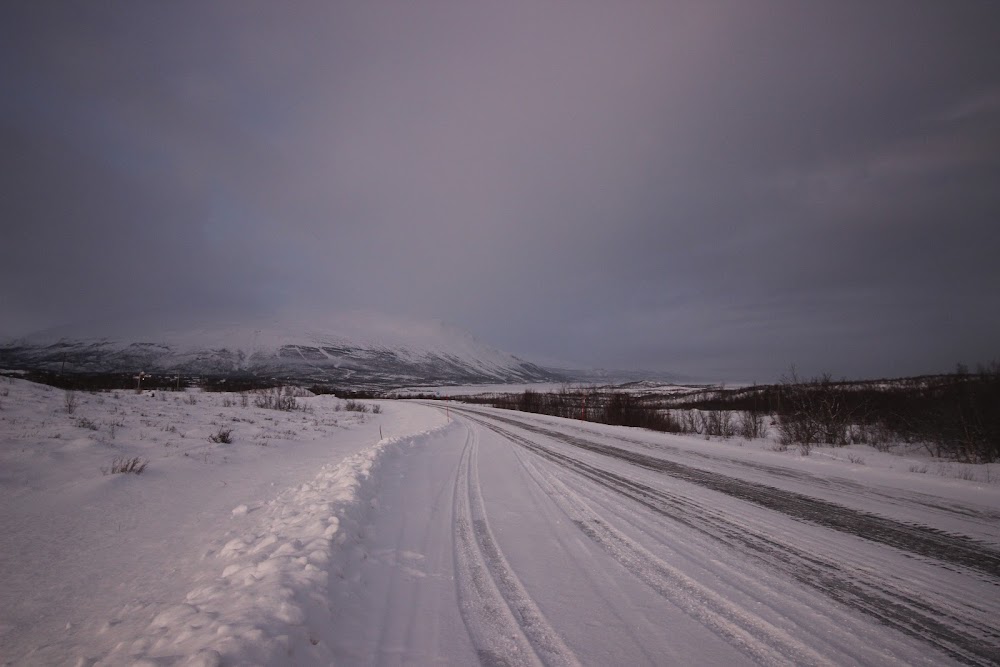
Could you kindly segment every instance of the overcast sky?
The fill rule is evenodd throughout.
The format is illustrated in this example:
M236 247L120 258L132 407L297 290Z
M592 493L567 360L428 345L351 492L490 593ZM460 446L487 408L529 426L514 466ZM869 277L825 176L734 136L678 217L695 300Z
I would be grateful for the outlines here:
M444 320L523 357L595 367L656 369L729 380L772 380L794 363L803 372L865 377L933 372L1000 358L1000 6L987 0L648 2L427 2L129 2L4 2L0 10L0 334L13 335L87 319L204 314L257 317L358 309Z

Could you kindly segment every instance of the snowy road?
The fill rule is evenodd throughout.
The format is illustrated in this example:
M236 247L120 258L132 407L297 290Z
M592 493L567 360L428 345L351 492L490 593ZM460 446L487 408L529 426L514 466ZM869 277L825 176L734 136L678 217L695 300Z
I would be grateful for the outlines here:
M678 447L635 431L499 411L451 407L452 426L383 463L358 535L338 556L340 575L330 586L334 623L326 640L340 664L616 664L997 664L1000 660L1000 518L996 509L921 493L819 476Z

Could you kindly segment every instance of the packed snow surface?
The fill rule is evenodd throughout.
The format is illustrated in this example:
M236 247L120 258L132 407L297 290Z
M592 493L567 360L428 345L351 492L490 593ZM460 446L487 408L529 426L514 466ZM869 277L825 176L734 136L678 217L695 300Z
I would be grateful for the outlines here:
M268 410L237 394L116 392L78 395L71 415L63 392L18 380L0 379L0 654L5 664L170 665L484 664L489 665L729 664L733 665L994 664L1000 661L1000 489L988 468L981 478L929 474L945 464L862 449L814 449L810 457L772 450L769 442L714 441L440 402L378 402L381 412L353 412L333 397L296 397L296 411ZM142 474L104 474L116 456L149 461ZM212 442L229 427L232 443Z

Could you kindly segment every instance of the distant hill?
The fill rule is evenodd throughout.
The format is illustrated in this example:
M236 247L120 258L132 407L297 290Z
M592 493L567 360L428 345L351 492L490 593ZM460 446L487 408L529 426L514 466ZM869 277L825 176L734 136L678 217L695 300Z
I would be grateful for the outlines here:
M555 381L563 376L488 345L463 330L435 321L408 320L367 313L351 313L308 322L233 322L183 326L165 326L104 323L43 331L0 344L0 367L77 373L164 372L216 376L276 378L301 383L312 382L367 387Z

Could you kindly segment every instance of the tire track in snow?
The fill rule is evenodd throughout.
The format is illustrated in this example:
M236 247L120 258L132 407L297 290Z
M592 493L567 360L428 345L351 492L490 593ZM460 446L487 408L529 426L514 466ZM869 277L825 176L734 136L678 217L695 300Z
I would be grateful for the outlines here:
M545 474L515 451L515 455L528 474L583 533L607 552L628 571L687 614L760 664L771 665L830 665L835 664L784 631L749 613L670 565L613 527L587 504L581 495L573 491L551 474Z
M801 520L946 563L962 566L1000 579L1000 553L970 538L946 533L925 526L908 524L847 507L824 500L750 481L736 478L573 436L562 432L495 415L488 414L488 418L552 438L572 446L614 458L722 493Z
M461 456L454 494L454 525L456 577L461 615L478 654L481 664L488 666L522 665L575 666L579 664L574 655L554 631L529 596L503 556L490 530L484 508L478 477L478 443L474 429L470 429L467 441Z
M839 602L873 617L905 634L931 644L953 658L966 664L987 665L1000 664L1000 648L997 644L997 631L990 622L982 623L962 612L967 610L942 608L893 587L856 568L849 568L823 557L807 553L735 523L723 514L700 506L678 495L661 491L547 448L489 422L476 418L465 412L466 416L527 449L606 488L630 499L671 520L676 521L709 537L723 542L739 552L752 557ZM593 538L589 532L596 524L589 524L585 534ZM553 437L565 436L553 431Z
M986 508L972 507L955 502L950 502L925 494L895 488L889 493L847 479L820 476L809 472L793 470L785 467L684 449L666 444L654 444L648 441L616 435L615 440L638 446L651 451L664 452L742 468L813 485L818 485L842 492L865 495L876 498L881 502L903 507L915 506L962 517L980 524L994 526L1000 521L1000 513ZM574 425L565 425L563 427L584 435L608 438L608 434L596 430Z

